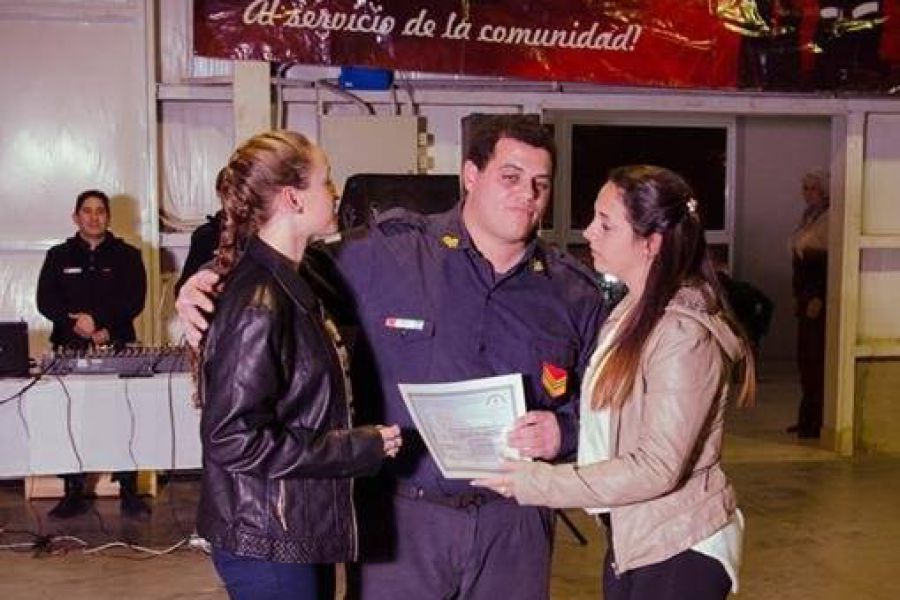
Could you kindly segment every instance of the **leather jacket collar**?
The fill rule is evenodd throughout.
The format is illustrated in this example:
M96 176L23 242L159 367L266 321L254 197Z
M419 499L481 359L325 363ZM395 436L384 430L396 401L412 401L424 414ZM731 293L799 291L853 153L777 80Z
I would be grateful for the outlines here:
M298 271L290 260L257 236L253 236L249 242L246 252L247 256L271 272L278 282L286 291L293 301L307 313L317 313L319 309L319 301L308 284L300 276Z

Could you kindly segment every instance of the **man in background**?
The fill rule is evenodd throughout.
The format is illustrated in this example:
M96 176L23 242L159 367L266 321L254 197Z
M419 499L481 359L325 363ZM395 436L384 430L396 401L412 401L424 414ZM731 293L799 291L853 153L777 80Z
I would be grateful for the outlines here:
M77 233L48 251L40 273L37 292L38 310L53 323L50 341L58 349L85 350L95 346L121 346L137 339L132 321L143 311L146 291L146 275L139 250L109 232L110 211L108 195L98 190L87 190L77 196L73 217ZM62 475L65 482L65 496L50 512L51 517L61 519L70 518L87 512L91 507L85 496L85 475L80 473ZM149 515L150 509L136 493L136 471L115 473L114 477L120 484L121 510L126 516L139 517Z

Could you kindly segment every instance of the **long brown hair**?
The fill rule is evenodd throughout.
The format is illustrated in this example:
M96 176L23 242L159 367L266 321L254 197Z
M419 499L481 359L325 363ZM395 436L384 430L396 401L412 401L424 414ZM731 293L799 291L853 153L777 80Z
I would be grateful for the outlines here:
M622 407L632 390L644 346L672 298L682 286L696 287L704 294L707 305L714 312L720 311L730 326L743 341L745 358L743 383L738 395L738 405L752 404L755 388L753 356L747 339L727 305L707 250L698 204L690 187L682 177L667 169L649 165L633 165L614 169L607 179L621 191L627 219L637 237L646 238L655 232L661 236L660 248L651 264L643 293L628 313L617 334L603 368L603 373L593 391L591 406L595 408L605 406Z
M315 146L302 134L286 130L274 130L255 135L237 148L217 175L216 192L222 204L224 214L212 268L220 277L219 290L223 286L248 242L271 216L273 199L281 188L294 187L302 190L308 188ZM195 385L199 380L200 358L205 342L204 338L197 353L192 353L192 369ZM196 395L194 404L199 405L203 399Z

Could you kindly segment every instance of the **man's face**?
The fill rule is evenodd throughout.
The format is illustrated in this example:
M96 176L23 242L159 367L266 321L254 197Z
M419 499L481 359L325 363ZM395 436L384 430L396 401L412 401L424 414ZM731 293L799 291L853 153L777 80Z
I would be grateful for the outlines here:
M530 237L537 228L549 201L552 179L552 161L549 151L509 138L501 138L495 146L493 154L480 171L472 161L466 161L463 168L463 182L467 193L464 208L464 219L470 232L477 233L485 243L519 245Z
M101 239L106 234L109 224L109 214L103 201L97 197L88 197L77 211L73 215L73 220L81 236L86 239L91 240Z

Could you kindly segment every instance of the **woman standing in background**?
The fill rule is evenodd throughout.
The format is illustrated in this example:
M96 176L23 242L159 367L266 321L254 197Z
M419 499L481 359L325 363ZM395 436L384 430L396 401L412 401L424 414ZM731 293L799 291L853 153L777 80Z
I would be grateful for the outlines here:
M827 278L828 264L827 258L828 240L829 174L823 170L811 170L802 178L802 194L805 206L800 222L790 238L792 254L792 285L797 323L797 357L802 395L796 424L788 428L789 433L796 433L801 438L819 438L823 420L824 396L825 330Z

